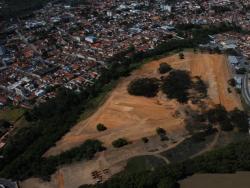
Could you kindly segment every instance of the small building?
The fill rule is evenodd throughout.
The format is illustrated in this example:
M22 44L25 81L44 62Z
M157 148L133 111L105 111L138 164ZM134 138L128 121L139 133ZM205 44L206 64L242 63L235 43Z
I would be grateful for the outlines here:
M234 76L234 79L236 83L236 87L237 89L241 89L242 85L242 77L240 76L236 76L238 75Z
M0 178L0 187L3 188L1 187L6 188L18 188L18 187L17 183L7 179Z
M94 36L87 36L86 38L85 36L85 41L92 43L95 43L97 40L98 39Z
M228 56L228 60L230 64L235 66L239 64L239 62L236 56Z
M160 5L160 7L162 11L166 11L171 12L172 11L172 7L168 5Z

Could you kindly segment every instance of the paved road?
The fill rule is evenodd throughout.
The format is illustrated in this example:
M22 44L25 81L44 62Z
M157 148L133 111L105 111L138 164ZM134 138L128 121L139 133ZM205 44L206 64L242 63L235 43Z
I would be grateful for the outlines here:
M248 74L245 74L242 80L242 85L241 92L242 90L242 95L244 99L248 106L249 105L250 107L250 94L248 84Z

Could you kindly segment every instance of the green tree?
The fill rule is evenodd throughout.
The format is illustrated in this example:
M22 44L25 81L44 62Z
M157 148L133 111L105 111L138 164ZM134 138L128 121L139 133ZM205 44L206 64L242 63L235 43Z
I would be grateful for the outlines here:
M159 69L158 69L160 74L164 74L172 70L172 68L169 64L165 63L161 63L159 67Z
M118 148L122 147L128 144L128 141L127 140L123 138L119 138L119 139L113 141L112 143L113 147Z
M98 131L105 131L107 129L105 125L100 123L96 126L96 127Z
M191 78L188 72L187 71L179 70L175 70L171 72L170 73L167 77L163 79L162 90L167 96L168 98L173 99L177 99L178 102L184 103L188 101L188 89L190 89L192 83Z
M128 90L129 94L138 96L153 97L156 95L159 89L159 81L155 78L138 78L140 79L133 80L128 86Z

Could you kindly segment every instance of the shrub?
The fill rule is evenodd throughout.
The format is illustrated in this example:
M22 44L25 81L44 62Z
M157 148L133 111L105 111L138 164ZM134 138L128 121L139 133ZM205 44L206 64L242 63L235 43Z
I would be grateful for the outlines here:
M156 133L159 135L166 135L166 133L165 129L159 127L159 128L156 129Z
M143 137L142 140L144 143L148 143L149 139L147 137Z
M129 94L137 96L154 97L157 93L159 89L159 81L155 78L140 78L135 80L134 80L129 84L128 89Z
M128 144L128 141L127 140L123 138L120 138L112 142L113 147L118 148L122 147Z
M164 74L172 70L172 68L169 64L165 63L161 63L159 67L159 69L158 69L160 74Z
M105 131L107 129L104 124L99 123L96 127L98 131Z
M230 118L231 122L235 128L236 127L237 127L239 131L244 132L248 132L249 125L248 120L248 116L245 112L238 109L235 109L228 114L230 114Z
M233 87L235 87L236 86L236 82L234 78L233 78L229 80L228 79L228 84Z
M241 68L235 71L237 72L235 73L240 74L245 74L247 72L246 68Z
M207 96L207 86L204 82L200 77L196 77L196 81L193 83L193 87L197 92L202 94L204 98L205 97Z
M225 121L221 121L220 124L222 130L225 131L232 131L233 130L233 126L231 122L229 121L231 120L223 120Z
M184 59L185 57L183 53L179 53L179 57L180 59Z

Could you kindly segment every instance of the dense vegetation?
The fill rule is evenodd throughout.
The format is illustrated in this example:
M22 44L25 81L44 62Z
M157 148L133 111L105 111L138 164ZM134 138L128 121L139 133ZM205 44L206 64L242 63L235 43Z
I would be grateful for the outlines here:
M119 138L119 139L113 141L112 144L115 148L119 148L124 146L128 144L128 141L127 140L123 138Z
M173 50L195 47L201 42L201 39L204 35L234 29L233 27L224 25L220 27L204 29L204 33L199 30L193 39L177 40L173 40L161 44L154 49L146 52L136 52L132 48L124 51L107 60L110 68L101 70L102 73L100 78L92 87L86 88L79 93L75 93L66 89L59 89L56 98L48 100L47 102L38 106L29 112L26 113L26 119L30 121L30 125L19 129L15 135L11 137L5 147L0 151L0 155L4 157L0 162L0 176L17 180L27 178L33 176L40 176L42 170L43 172L42 176L46 176L46 172L51 173L51 166L44 162L42 155L76 123L80 114L84 112L86 108L91 108L91 105L99 95L107 92L111 83L122 76L127 76L133 70L140 66L145 58L149 58L164 54ZM129 56L128 54L133 54Z
M168 72L172 70L172 68L169 64L165 63L161 63L159 67L159 73L162 74L168 73Z
M179 70L175 70L171 72L170 72L169 76L163 79L162 90L167 96L168 98L173 99L177 99L179 102L184 103L188 101L188 91L191 87L192 81L190 76L188 72L186 71Z
M107 129L104 124L99 123L97 126L97 130L100 131L105 131Z
M101 142L97 140L86 140L83 144L78 147L72 149L68 151L64 152L59 155L50 157L46 159L43 160L41 164L38 164L34 167L37 169L32 169L35 173L39 172L39 173L34 175L41 177L46 180L50 180L50 175L55 172L56 168L61 165L67 164L71 164L71 163L83 160L89 160L93 158L96 152L99 152L104 150L105 148L103 147Z
M227 112L225 108L222 106L218 105L218 106L214 108L209 110L208 112L203 115L211 124L216 124L216 123L220 125L222 130L226 131L230 131L234 128L237 128L239 131L244 132L248 132L248 116L245 112L238 109L234 109L233 111Z
M0 137L4 135L10 127L11 125L8 121L0 119Z
M155 78L141 78L134 80L129 84L128 89L129 94L139 96L152 97L156 96L157 93L159 88L159 81Z
M35 10L40 9L49 2L64 2L73 6L76 6L80 4L85 4L89 2L86 0L31 0L33 1L27 0L3 0L4 4L6 4L2 10L1 8L0 14L0 18L2 17L6 18L10 18L22 16L26 16L30 14Z
M27 0L4 0L4 2L8 5L2 9L0 13L0 17L9 17L21 15L25 14L30 13L34 10L37 9L42 8L43 5L50 1L51 0L31 0L33 1Z

